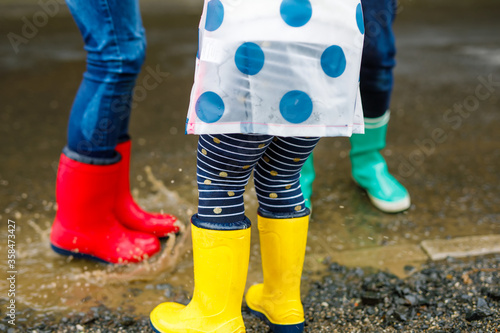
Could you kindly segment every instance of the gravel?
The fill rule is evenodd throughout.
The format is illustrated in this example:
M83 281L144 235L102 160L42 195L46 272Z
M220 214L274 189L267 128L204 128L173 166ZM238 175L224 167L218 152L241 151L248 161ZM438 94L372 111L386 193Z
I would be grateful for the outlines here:
M334 263L329 265L329 273L322 281L313 284L304 302L308 332L441 332L498 332L500 328L499 296L500 286L500 256L463 261L450 258L442 262L428 263L404 280L385 272L376 272L367 274L360 268L349 269Z
M466 260L449 259L439 262L428 262L419 271L410 266L405 269L412 274L403 280L389 273L380 271L368 272L360 268L349 268L333 263L325 263L325 276L322 281L312 282L308 285L309 291L304 300L304 305L306 320L306 332L479 332L500 332L500 255ZM100 305L87 313L79 313L66 316L59 320L49 317L35 323L19 321L16 328L9 327L5 322L0 324L0 331L9 333L22 332L42 333L47 332L128 332L151 332L148 317L132 317L120 309L112 310ZM243 313L248 333L269 333L267 327L244 310ZM171 288L167 285L159 285L157 289L167 291ZM18 318L28 315L29 309L24 313L18 313Z

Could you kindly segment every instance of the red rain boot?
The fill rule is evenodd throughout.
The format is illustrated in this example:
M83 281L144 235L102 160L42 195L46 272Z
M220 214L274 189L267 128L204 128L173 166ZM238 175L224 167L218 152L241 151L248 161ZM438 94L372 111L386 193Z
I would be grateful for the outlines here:
M109 263L119 263L138 262L151 256L160 250L160 243L157 238L149 234L130 230L123 226L116 218L113 212L113 208L116 196L116 190L120 165L116 163L111 165L91 165L78 162L62 154L59 165L56 188L56 199L58 207L50 238L52 247L57 253L92 259Z
M119 178L117 196L115 207L115 215L122 224L131 229L153 234L160 238L166 236L171 233L178 233L179 227L175 224L177 217L167 214L149 213L140 208L133 198L130 192L130 183L129 179L130 165L131 139L117 145L115 149L121 154L122 158L120 162Z

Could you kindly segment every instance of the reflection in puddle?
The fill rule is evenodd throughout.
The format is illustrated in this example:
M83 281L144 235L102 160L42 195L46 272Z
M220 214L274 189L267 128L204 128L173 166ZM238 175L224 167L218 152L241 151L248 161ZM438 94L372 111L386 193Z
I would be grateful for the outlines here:
M20 221L28 221L17 231L18 247L17 260L19 267L17 289L23 291L16 294L20 310L27 307L45 313L63 313L71 311L87 311L90 307L102 304L112 308L123 306L132 295L135 304L141 304L141 312L148 312L155 304L165 301L164 294L159 294L155 288L146 288L150 283L160 284L166 281L173 286L190 289L190 258L186 255L191 247L190 228L186 222L192 214L194 206L186 202L176 193L170 190L153 175L150 167L146 167L145 171L155 193L148 198L149 206L155 203L168 203L165 209L177 215L182 223L181 232L177 237L173 236L162 242L162 252L140 264L119 266L102 264L57 255L50 249L50 222L46 222L44 227L40 227L40 220L46 220L39 215L35 217L17 212L13 215ZM7 284L2 281L0 285L0 293L5 294ZM53 207L54 203L46 203L47 206ZM176 274L171 273L177 269ZM176 295L170 295L175 299Z

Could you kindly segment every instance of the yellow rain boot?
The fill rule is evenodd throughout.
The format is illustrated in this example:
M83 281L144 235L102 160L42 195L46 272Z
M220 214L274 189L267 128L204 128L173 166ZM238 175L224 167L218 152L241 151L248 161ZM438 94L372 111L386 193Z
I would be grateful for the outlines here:
M205 224L195 223L196 217L192 217L192 229L195 289L191 302L186 306L175 303L163 303L156 307L150 315L151 324L155 332L166 333L176 332L189 333L245 333L245 328L241 312L242 299L246 282L249 261L250 247L250 223L248 219L237 225L241 230L215 230L202 228Z
M264 283L252 286L246 294L246 303L252 313L266 322L274 333L299 333L304 331L304 313L300 295L300 285L306 247L309 215L303 217L279 219L273 218L266 218L259 215L258 220Z

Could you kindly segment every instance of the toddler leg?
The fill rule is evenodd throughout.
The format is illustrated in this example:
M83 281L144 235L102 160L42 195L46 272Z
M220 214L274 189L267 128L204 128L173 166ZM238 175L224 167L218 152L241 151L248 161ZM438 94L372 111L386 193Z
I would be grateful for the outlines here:
M272 140L272 136L260 135L231 134L233 135L200 135L198 150L197 180L199 192L198 218L202 221L223 224L234 223L244 220L243 192L253 169L266 150Z
M308 158L319 139L315 138L283 138L277 137L267 150L264 156L259 162L255 172L255 183L260 205L259 210L258 225L260 238L264 283L252 286L246 296L247 305L253 313L268 323L273 333L301 333L304 329L304 313L300 295L300 283L305 253L309 215L309 211L305 206L299 180L301 167Z
M292 216L307 215L305 204L299 180L301 169L307 159L318 142L320 138L275 137L255 169L255 186L260 206L259 210L274 214Z
M139 10L139 0L67 0L67 4L82 34L87 54L87 68L73 105L68 126L68 143L60 157L56 189L56 200L59 208L51 230L51 243L54 250L62 254L89 258L112 263L137 262L160 251L160 244L157 238L150 234L163 228L164 234L174 231L172 218L168 216L163 226L158 223L145 229L141 222L134 225L124 222L116 212L119 199L128 198L130 205L119 205L119 212L131 207L132 198L129 192L128 169L115 150L118 141L126 138L132 90L144 59L145 37ZM121 196L117 198L118 189Z
M241 305L247 276L250 247L250 222L244 215L243 192L253 169L272 140L272 136L232 134L234 135L202 135L199 140L198 151L197 179L199 191L199 206L198 213L192 217L192 228L195 288L192 300L187 306L174 303L164 303L155 308L151 314L151 323L156 332L191 332L244 333L245 329L241 313Z
M68 126L68 140L67 151L71 153L71 157L81 162L95 164L95 160L105 158L111 160L106 164L111 164L113 159L118 156L114 149L118 142L126 140L128 136L128 126L133 88L145 57L146 39L139 8L139 0L107 0L103 1L93 0L82 1L66 0L68 6L81 32L87 53L87 69L73 104Z
M353 178L359 186L366 190L372 204L383 212L390 213L395 213L403 211L409 208L411 204L410 195L406 189L389 171L384 156L379 152L386 147L386 135L390 116L389 107L393 85L393 68L396 64L395 57L396 52L395 41L392 25L395 18L397 4L395 0L367 0L362 2L366 30L360 76L360 87L365 119L365 135L355 134L350 138L351 146L350 157L351 161Z

